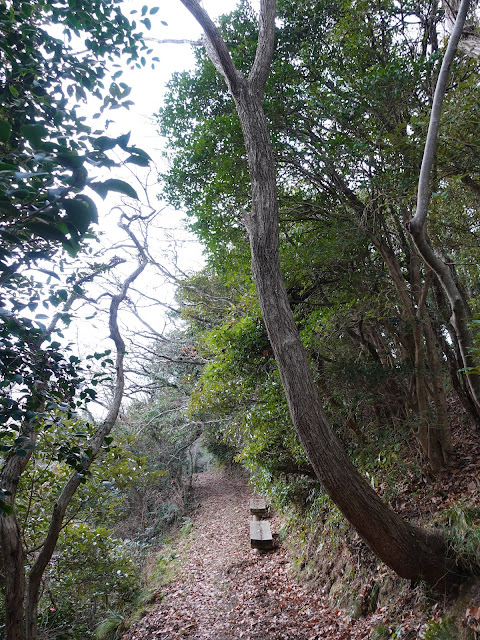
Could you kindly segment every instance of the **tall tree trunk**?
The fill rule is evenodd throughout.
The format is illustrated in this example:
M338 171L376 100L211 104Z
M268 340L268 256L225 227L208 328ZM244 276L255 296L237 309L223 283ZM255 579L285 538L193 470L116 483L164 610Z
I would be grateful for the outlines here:
M84 464L84 471L87 471L96 458L103 444L105 437L109 434L117 419L124 391L124 366L125 344L120 332L118 324L118 310L120 305L126 297L129 287L143 271L147 264L147 258L143 249L127 225L122 222L118 225L129 235L139 251L139 263L136 269L125 279L118 294L112 296L109 313L109 321L110 337L114 342L116 350L116 360L115 364L116 376L113 400L106 417L86 446L90 452L88 459ZM48 531L41 549L30 571L25 604L25 640L38 640L38 607L42 577L55 549L62 527L65 514L70 503L81 482L81 475L74 471L65 485L53 509ZM7 636L7 640L18 640L13 638Z
M374 239L374 244L382 256L403 307L406 318L412 329L414 348L414 380L416 395L416 408L418 415L416 436L433 472L437 473L447 462L450 454L450 430L447 420L444 392L439 373L441 369L437 354L426 303L427 294L429 289L431 276L428 276L422 290L420 280L419 257L411 252L410 269L412 281L412 292L408 289L396 256L391 248L382 240ZM428 363L428 373L432 376L435 413L431 407L427 385L426 359Z
M0 518L0 556L5 578L5 613L6 635L7 640L23 640L24 634L24 626L23 609L26 586L25 563L25 552L23 546L22 533L14 509L16 495L18 487L18 481L27 466L32 454L32 450L27 450L27 455L23 457L18 455L14 449L8 455L4 465L0 472L0 486L8 491L6 501L12 509L12 513L1 513ZM23 445L35 445L37 434L31 421L25 421L21 435L29 439ZM43 403L40 399L39 410L43 409Z
M252 269L263 316L275 356L295 427L314 470L331 498L375 553L401 576L410 579L418 579L422 576L432 584L443 584L449 575L446 559L437 540L433 540L427 532L413 529L385 505L352 464L326 419L312 376L309 364L292 315L280 269L278 245L278 218L274 164L269 142L267 125L260 102L246 86L235 97L244 133L252 179L252 212L245 215L245 223L250 237L252 260Z
M470 417L477 428L480 428L480 414L476 411L476 407L472 397L471 392L466 380L467 375L463 370L462 360L458 344L457 337L449 321L449 314L448 303L445 297L444 290L436 276L433 281L435 299L437 308L440 315L441 321L436 322L432 325L437 341L441 348L446 359L453 388L457 394L459 400L465 411ZM450 340L447 340L443 332L443 326L445 326L448 332Z
M452 451L451 432L448 416L444 384L442 379L441 372L443 367L438 354L438 346L435 337L430 316L425 303L419 306L418 313L419 319L422 323L425 340L427 358L432 390L433 402L435 410L435 417L434 424L430 426L429 443L434 447L435 453L435 457L438 458L439 467L447 465ZM427 292L433 274L429 271L425 285L425 293Z
M25 592L25 559L20 527L14 514L1 514L0 519L0 535L2 568L5 578L5 625L6 639L11 640L23 640L23 607Z
M266 118L262 107L264 86L267 79L274 45L275 0L261 0L259 39L255 61L248 79L236 70L226 46L214 24L196 0L180 0L197 19L205 31L208 51L213 63L225 78L235 101L243 132L250 172L252 189L252 209L243 216L250 240L253 273L263 317L275 356L294 425L312 466L328 494L376 555L403 577L413 580L422 578L435 587L442 588L455 580L455 570L447 557L443 541L425 530L415 528L404 521L386 505L353 466L326 419L307 358L290 307L280 268L279 249L279 225L275 167Z
M450 321L454 329L461 355L464 369L472 369L477 364L472 356L472 341L470 329L468 324L469 316L469 311L449 266L434 251L427 237L426 224L429 205L431 195L430 180L431 171L435 157L442 105L446 89L451 64L459 41L461 36L469 5L469 0L461 0L455 22L442 63L436 86L418 185L417 204L415 215L407 224L408 229L423 261L437 276L444 290L451 309L451 317ZM480 376L475 373L467 376L466 380L477 412L480 416Z

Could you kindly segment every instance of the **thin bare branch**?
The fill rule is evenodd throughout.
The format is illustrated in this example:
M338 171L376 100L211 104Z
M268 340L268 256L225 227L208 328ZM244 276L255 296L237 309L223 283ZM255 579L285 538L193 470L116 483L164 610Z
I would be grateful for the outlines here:
M147 41L154 42L158 44L187 44L194 47L200 47L206 44L201 40L179 39L161 39L153 37L145 37L144 40Z
M269 74L271 63L274 51L275 39L275 28L276 0L261 0L259 19L259 35L255 59L248 79L252 89L258 97L262 97Z
M430 176L435 156L442 107L451 65L460 39L470 3L470 0L462 0L443 60L436 85L429 125L419 179L418 187L416 212L410 223L411 232L419 231L424 226L427 216L431 193L430 188Z
M129 286L141 273L145 268L148 262L145 252L127 225L123 221L118 224L130 237L139 250L139 259L137 268L124 280L118 294L112 296L110 307L109 322L110 336L114 342L116 350L116 377L113 400L105 418L88 444L88 449L91 454L83 464L86 473L100 450L105 438L113 428L119 412L125 385L123 364L125 353L125 343L120 333L118 322L118 310L120 305L126 298ZM32 626L36 620L40 585L44 571L53 554L68 506L82 480L82 475L75 470L66 483L54 507L45 541L31 569L28 588L26 606L26 618ZM31 630L27 629L27 638L32 636Z
M236 90L239 79L243 79L243 75L237 70L234 64L229 51L217 28L205 10L200 5L198 0L181 0L182 3L198 22L204 31L206 39L205 45L212 62L225 79L233 93Z

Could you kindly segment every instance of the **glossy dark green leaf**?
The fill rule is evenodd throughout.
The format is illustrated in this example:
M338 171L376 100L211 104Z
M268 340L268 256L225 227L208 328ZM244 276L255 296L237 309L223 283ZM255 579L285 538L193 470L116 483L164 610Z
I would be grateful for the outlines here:
M128 133L120 136L116 138L116 142L122 149L126 150L128 144L130 139L130 132ZM124 82L120 84L123 86Z
M130 155L124 162L129 163L137 165L143 167L148 167L149 165L149 160L143 156L137 155Z
M65 167L73 169L77 169L81 167L85 161L85 158L81 156L76 152L71 150L68 150L57 153L57 159L60 164Z
M2 511L8 515L12 515L14 513L14 509L12 505L8 503L1 499L0 500L0 514Z
M135 199L139 199L137 193L133 187L126 182L122 180L118 179L108 179L101 184L107 191L112 191L117 192Z
M96 206L92 200L86 196L81 194L72 199L65 200L63 203L67 216L68 221L76 228L81 236L85 233L92 222L98 222L98 214Z
M1 143L5 143L9 141L11 135L12 127L7 121L0 119L0 141Z
M47 240L51 240L59 242L64 242L66 238L65 239L65 234L62 233L54 226L39 222L31 222L26 225L27 229L36 235Z
M106 151L114 148L117 144L117 139L106 136L100 136L94 140L94 146L101 151Z
M47 129L44 125L38 124L29 124L21 126L21 132L24 137L28 140L33 147L37 147L41 145L43 138L47 137L48 133Z

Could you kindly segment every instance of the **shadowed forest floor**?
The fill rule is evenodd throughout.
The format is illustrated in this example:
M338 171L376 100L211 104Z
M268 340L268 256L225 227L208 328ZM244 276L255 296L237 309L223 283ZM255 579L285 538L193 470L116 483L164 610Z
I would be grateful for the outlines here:
M250 548L249 529L249 505L250 491L243 478L229 476L219 470L196 475L195 482L194 503L198 505L192 519L194 525L190 534L176 543L175 551L178 555L176 577L160 588L154 608L123 636L123 640L178 639L207 640L317 640L322 639L339 640L349 638L365 640L382 619L382 611L359 620L352 620L344 611L332 609L322 591L308 591L297 582L290 567L285 549L279 548L269 553L259 554Z

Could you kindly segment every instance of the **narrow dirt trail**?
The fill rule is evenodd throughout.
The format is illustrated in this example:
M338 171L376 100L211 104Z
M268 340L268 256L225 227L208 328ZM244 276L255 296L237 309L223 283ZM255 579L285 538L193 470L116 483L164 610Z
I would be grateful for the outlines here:
M189 639L194 640L309 640L353 638L359 640L369 637L369 626L360 621L353 622L343 612L330 610L323 596L305 592L292 576L285 551L281 548L265 554L259 554L250 548L249 531L249 505L250 491L243 479L231 477L221 472L207 472L196 476L194 499L199 505L193 518L193 531L178 543L179 565L177 578L162 587L162 597L153 610L123 636L123 640L147 640L159 638L165 640Z

